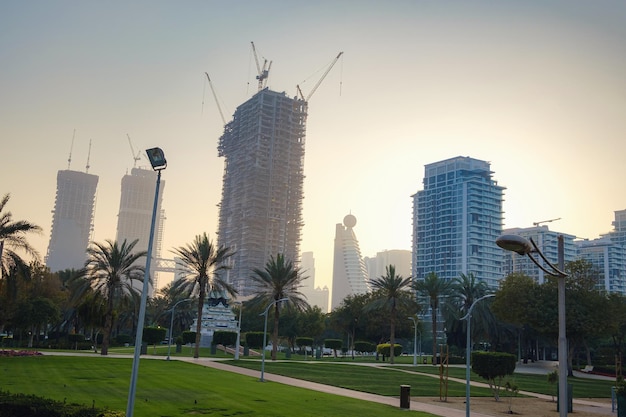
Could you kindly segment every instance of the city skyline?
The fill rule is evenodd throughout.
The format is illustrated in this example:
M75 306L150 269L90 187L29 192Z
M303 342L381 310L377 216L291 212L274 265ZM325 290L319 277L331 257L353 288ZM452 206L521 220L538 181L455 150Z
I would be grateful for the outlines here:
M626 207L620 179L626 177L626 140L626 103L625 4L613 0L595 4L577 0L546 2L441 2L399 1L382 4L373 2L263 3L220 4L190 1L181 5L165 2L82 4L64 1L31 5L8 1L0 5L2 73L0 77L0 133L3 161L0 165L0 192L12 194L8 207L15 219L25 219L43 227L43 235L27 237L44 258L50 238L56 172L65 168L76 128L70 170L85 171L89 140L93 140L88 172L99 177L96 201L94 240L115 239L120 179L132 169L137 151L142 155L138 164L147 167L144 150L156 146L163 148L169 163L162 177L169 187L162 205L167 214L161 256L172 257L171 248L183 246L205 231L216 241L223 163L215 149L224 127L204 73L209 72L227 122L238 105L256 93L256 69L249 45L253 40L261 57L273 61L267 87L295 97L297 84L307 96L337 53L345 52L309 101L304 170L303 230L300 250L314 252L317 284L331 288L334 227L350 211L359 219L358 237L364 257L385 250L412 248L412 195L421 190L424 165L462 155L488 161L504 193L504 228L530 227L533 223L558 218L549 228L590 240L610 231L615 212Z

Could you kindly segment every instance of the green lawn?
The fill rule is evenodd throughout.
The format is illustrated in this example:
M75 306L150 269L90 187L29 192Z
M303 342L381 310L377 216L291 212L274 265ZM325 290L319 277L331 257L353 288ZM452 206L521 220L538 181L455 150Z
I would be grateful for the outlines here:
M157 416L168 417L201 414L216 416L323 416L334 415L368 417L379 417L383 415L398 415L407 411L394 407L292 387L270 382L260 383L258 379L177 361L153 360L143 359L140 364L134 416ZM0 357L1 378L0 389L15 393L34 394L60 401L65 401L124 411L126 407L132 364L132 359L109 357L87 357L36 356L32 357ZM424 417L430 414L412 411L410 415ZM397 386L395 395L399 395L399 383Z

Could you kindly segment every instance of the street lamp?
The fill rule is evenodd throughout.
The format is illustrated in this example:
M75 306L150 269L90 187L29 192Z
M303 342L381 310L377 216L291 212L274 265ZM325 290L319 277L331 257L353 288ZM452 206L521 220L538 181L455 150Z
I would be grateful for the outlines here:
M413 362L413 366L417 366L417 332L418 334L417 326L417 322L416 318L410 316L407 318L413 321L414 329L414 343ZM420 334L420 357L421 355L421 332Z
M150 268L153 244L156 219L161 176L161 171L167 167L167 162L161 149L157 147L146 150L150 162L152 166L153 170L157 171L157 177L151 224L144 277L140 305L135 341L135 345L132 371L131 376L126 413L126 417L133 417L134 403L136 391L136 386L141 349L143 328L144 326L147 297L149 286Z
M563 235L558 235L558 268L546 259L545 255L541 252L532 238L528 239L515 235L502 235L496 239L496 244L506 250L512 251L522 255L527 255L536 266L540 268L543 272L558 279L558 347L559 369L559 385L558 392L559 396L558 403L560 417L566 417L568 412L567 377L568 370L567 357L566 322L565 297L565 279L569 275L563 272L564 266L564 240ZM543 266L532 254L536 253L544 262L548 267Z
M171 311L171 316L169 333L168 342L168 352L166 360L170 360L171 345L171 341L173 336L173 325L175 308L180 304L183 302L191 300L192 299L187 299L179 300L179 301L175 303L170 311Z
M490 297L494 297L494 294L487 294L477 299L473 302L469 308L467 314L460 320L467 320L466 337L466 417L470 417L470 367L471 345L470 326L471 328L471 314L474 307L478 302Z
M263 347L262 362L260 382L264 382L264 374L265 356L265 352L267 329L268 310L275 304L283 301L287 301L289 298L282 298L277 300L273 300L265 309L261 315L265 316L263 339Z
M239 360L240 352L240 344L241 326L242 312L243 308L243 304L244 303L240 302L235 303L240 305L237 332L235 351L234 356L234 360Z

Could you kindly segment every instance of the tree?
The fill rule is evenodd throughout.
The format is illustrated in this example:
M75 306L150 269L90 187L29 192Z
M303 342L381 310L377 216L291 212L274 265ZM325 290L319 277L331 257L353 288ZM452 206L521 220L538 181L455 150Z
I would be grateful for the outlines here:
M368 280L374 291L374 300L366 308L377 310L385 309L389 311L390 337L390 345L395 347L395 329L397 318L398 305L414 305L417 311L417 306L411 293L407 291L411 286L412 281L411 277L404 278L396 274L395 265L388 265L386 268L386 275L380 277L376 279ZM390 364L394 363L394 349L390 349Z
M414 289L424 296L429 298L429 302L432 318L432 327L433 339L432 343L433 361L432 360L434 366L436 363L437 341L437 314L439 306L439 298L449 293L449 283L439 278L435 272L430 272L423 280L415 282Z
M186 246L175 249L173 253L180 257L182 263L186 268L188 272L186 276L175 284L176 288L186 293L187 298L197 295L198 302L197 307L197 319L194 358L198 358L200 345L202 324L202 311L207 295L221 295L226 292L233 297L238 292L219 273L229 268L225 261L234 254L229 247L222 246L218 247L209 239L208 234L204 233L195 237L194 241Z
M467 326L467 320L459 320L466 315L475 300L486 295L490 292L487 284L483 281L479 281L472 273L466 274L461 273L459 276L451 281L449 297L444 304L444 315L446 318L446 327L448 332L457 335L465 334ZM478 334L489 335L489 328L495 326L495 320L492 315L487 303L478 303L474 308L472 313L475 325L471 327L472 333L471 337ZM459 347L465 346L465 337L463 337L462 342Z
M499 395L503 379L507 376L513 374L516 364L516 359L514 355L500 352L472 352L472 371L476 372L481 377L487 380L490 388L494 395L495 400L499 402Z
M76 278L83 281L75 295L80 296L88 293L91 288L100 295L106 304L104 315L104 325L101 355L107 355L117 307L126 298L138 292L133 286L133 282L143 282L144 276L144 268L137 264L138 260L146 255L146 251L132 252L138 241L137 239L130 243L125 240L120 245L108 239L105 243L93 243L87 250L88 259L83 270Z
M255 297L248 302L252 305L259 305L264 306L274 302L274 327L272 337L272 360L276 360L276 356L278 344L278 336L280 313L280 304L276 301L286 297L288 308L294 308L301 311L309 307L304 295L298 290L302 286L302 282L306 277L302 275L300 269L293 264L291 260L287 260L284 255L279 253L276 257L271 255L264 268L265 269L254 268L251 278L257 288Z
M25 272L29 269L27 264L16 251L21 251L38 260L39 255L35 249L27 242L25 234L30 233L41 233L41 227L24 220L13 221L12 213L4 210L10 198L10 194L5 194L0 201L0 285L3 278L12 268L16 268Z
M144 327L142 336L142 340L147 344L152 344L155 355L156 353L156 345L162 341L166 338L167 329L162 327L154 326L147 326L149 327Z

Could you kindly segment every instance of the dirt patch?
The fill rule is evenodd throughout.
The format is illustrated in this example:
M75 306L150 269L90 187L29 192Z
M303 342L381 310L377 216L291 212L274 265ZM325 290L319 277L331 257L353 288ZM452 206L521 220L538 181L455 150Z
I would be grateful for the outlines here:
M557 406L556 402L549 400L534 398L513 398L510 404L512 413L509 413L509 398L502 398L498 403L491 397L472 397L470 404L471 411L493 416L521 416L544 417L558 417ZM580 404L574 403L572 416L580 417L597 417L605 415L616 415L611 410L611 399L586 399L584 404ZM465 410L465 397L449 397L446 402L441 402L439 398L425 397L413 397L412 400L461 410Z

